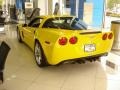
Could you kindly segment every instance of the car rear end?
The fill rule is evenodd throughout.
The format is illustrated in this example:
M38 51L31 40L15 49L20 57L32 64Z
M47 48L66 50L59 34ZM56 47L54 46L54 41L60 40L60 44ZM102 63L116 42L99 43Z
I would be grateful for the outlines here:
M113 40L114 36L113 38L113 33L111 31L109 32L96 31L92 30L93 31L85 30L80 30L82 31L76 30L77 31L73 30L67 30L61 33L64 33L62 34L61 34L55 44L53 50L52 48L51 58L49 59L49 63L53 65L58 64L65 61L74 60L84 58L95 57L96 59L96 56L99 57L109 52L112 46Z

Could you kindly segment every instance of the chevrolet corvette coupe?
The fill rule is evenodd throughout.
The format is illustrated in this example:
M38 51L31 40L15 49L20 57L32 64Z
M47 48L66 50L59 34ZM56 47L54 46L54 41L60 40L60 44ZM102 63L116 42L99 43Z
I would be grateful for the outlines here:
M35 58L37 65L41 67L49 65L57 65L63 62L71 61L90 60L94 59L94 60L102 56L107 54L111 49L114 37L112 31L97 30L91 29L87 29L87 25L81 20L80 19L73 16L54 16L50 15L52 16L41 16L37 17L32 20L27 24L18 24L17 27L17 35L19 42L23 42L25 43L33 50Z

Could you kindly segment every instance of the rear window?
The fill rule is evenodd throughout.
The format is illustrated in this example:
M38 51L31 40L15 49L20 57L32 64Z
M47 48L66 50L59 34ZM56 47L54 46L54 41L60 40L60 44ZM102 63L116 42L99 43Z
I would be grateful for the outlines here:
M59 17L55 18L51 18L46 21L43 25L43 28L57 28L61 29L74 30L86 30L87 28L87 24L86 24L81 20L79 18L69 17L63 17L57 18Z

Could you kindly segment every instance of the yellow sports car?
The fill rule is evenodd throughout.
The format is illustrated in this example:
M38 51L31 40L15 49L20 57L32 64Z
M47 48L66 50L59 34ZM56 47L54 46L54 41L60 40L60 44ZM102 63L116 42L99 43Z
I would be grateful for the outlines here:
M91 30L87 29L87 25L84 22L77 18L73 16L54 16L50 15L52 16L41 16L37 17L32 20L31 20L29 24L18 24L17 27L17 32L18 40L27 44L34 52L36 62L38 66L42 67L48 65L57 65L63 62L72 61L78 61L78 62L86 60L95 60L104 55L108 55L107 54L110 50L112 46L113 40L113 33L110 31L106 32L108 31L98 30Z

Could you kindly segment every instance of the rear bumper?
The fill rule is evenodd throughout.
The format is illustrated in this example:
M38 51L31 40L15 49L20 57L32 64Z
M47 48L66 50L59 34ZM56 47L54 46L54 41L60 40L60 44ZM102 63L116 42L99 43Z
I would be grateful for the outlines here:
M93 60L97 59L102 56L107 56L109 54L107 52L99 54L89 56L85 56L76 58L65 59L61 59L57 60L59 59L55 60L55 59L51 61L53 62L48 64L52 65L57 65L65 62L69 62L83 60L90 60L95 59Z
M65 62L72 61L85 60L97 59L102 56L107 56L109 54L107 53L103 53L99 54L91 56L84 57L72 59L64 60L56 65L61 64Z
M91 56L79 58L82 59L90 59L99 57L103 56L107 56L109 54L107 53L103 53L95 55Z

